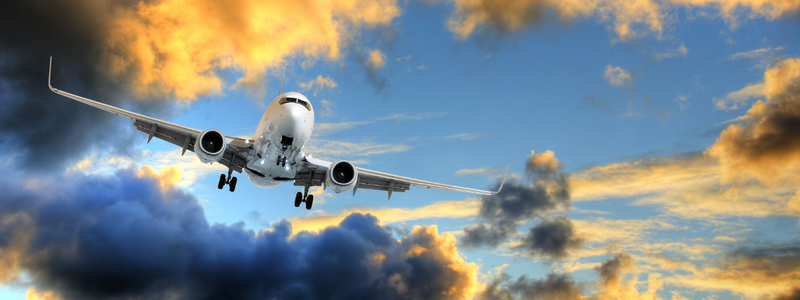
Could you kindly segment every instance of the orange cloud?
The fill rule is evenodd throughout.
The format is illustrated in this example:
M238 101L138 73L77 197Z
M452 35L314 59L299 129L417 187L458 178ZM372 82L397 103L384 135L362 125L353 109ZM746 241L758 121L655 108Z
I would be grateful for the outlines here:
M357 208L347 209L335 214L318 215L303 217L290 218L293 230L295 234L301 231L318 231L325 228L339 224L345 218L352 213L370 214L377 217L382 224L389 224L428 218L458 218L471 217L478 214L479 206L479 202L473 199L468 200L456 201L444 201L421 207L412 209L396 208Z
M299 83L301 89L305 90L309 90L314 89L314 96L316 96L319 91L326 87L330 89L336 88L338 84L333 80L328 77L323 77L319 74L318 77L307 82L303 83ZM326 100L321 100L324 101Z
M479 286L477 281L479 268L476 263L467 263L458 251L456 239L453 235L446 233L439 235L437 225L430 225L426 226L415 226L410 236L405 237L401 240L401 244L409 256L413 256L432 259L441 262L447 262L448 270L447 274L440 274L449 278L449 290L442 295L452 299L472 299L476 292ZM412 295L407 295L414 299L419 298ZM405 291L409 293L414 291Z
M139 170L137 174L138 177L143 178L147 177L156 179L159 183L160 187L162 191L166 191L175 187L176 183L177 183L181 180L182 176L180 169L174 166L164 166L159 173L152 167L148 165L143 165Z
M3 242L7 244L0 248L0 286L17 280L21 270L22 265L26 262L28 249L35 233L35 228L34 223L30 216L26 214L20 213L6 217L0 217L0 228L9 228L13 230L9 236L8 240Z
M454 4L454 10L447 26L459 39L466 39L486 26L504 33L515 33L539 26L549 21L570 22L578 18L596 16L601 22L610 23L609 27L621 40L626 41L650 34L660 38L668 21L666 17L681 6L692 8L706 9L710 8L719 9L719 15L734 29L737 25L737 12L741 9L750 10L749 18L761 17L772 20L791 12L796 11L800 8L800 2L789 0L772 1L768 0L671 0L667 1L645 0L524 0L520 1L508 0L450 0Z
M736 178L746 178L754 176L764 182L773 183L781 176L800 166L800 59L789 58L766 70L764 77L763 93L768 101L757 101L741 119L741 123L731 125L722 132L716 143L705 152L710 156L718 159L722 167L725 180L729 181Z
M33 289L28 289L26 293L26 298L29 300L58 300L62 299L61 297L54 293L50 291L45 291L43 292L37 291Z
M369 54L366 63L368 66L374 69L380 69L384 67L386 63L386 56L378 49L374 49L376 50L369 51Z
M133 89L139 96L172 95L179 99L190 101L208 93L221 93L226 84L217 73L220 69L234 70L242 73L233 87L258 87L266 73L285 64L287 59L296 58L312 63L318 59L337 60L341 58L343 46L351 41L358 30L388 24L402 13L395 0L344 0L340 1L316 0L299 2L240 0L219 2L215 1L160 0L153 2L141 2L132 10L118 9L109 32L108 51L111 73L116 75L133 74Z
M798 177L790 173L777 177L769 186L753 182L723 183L724 173L720 163L710 157L699 155L679 155L670 157L650 157L584 169L574 173L570 180L574 201L582 201L632 197L634 205L658 205L662 211L681 218L692 219L709 219L746 216L755 217L763 217L792 214L787 208L790 199L798 188Z

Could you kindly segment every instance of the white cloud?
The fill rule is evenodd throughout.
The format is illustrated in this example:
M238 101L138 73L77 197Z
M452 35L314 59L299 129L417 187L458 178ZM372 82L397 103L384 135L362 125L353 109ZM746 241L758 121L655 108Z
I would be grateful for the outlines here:
M608 81L610 85L622 87L627 86L632 86L632 78L630 72L625 70L620 67L613 67L610 63L604 72L604 76Z

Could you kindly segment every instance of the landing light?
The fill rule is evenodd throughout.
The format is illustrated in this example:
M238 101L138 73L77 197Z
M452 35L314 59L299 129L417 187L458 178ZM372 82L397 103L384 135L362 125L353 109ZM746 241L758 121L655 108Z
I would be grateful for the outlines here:
M265 163L265 159L263 159L259 162L263 165Z
M290 168L291 167L287 165L285 168L286 171L287 169L287 172Z

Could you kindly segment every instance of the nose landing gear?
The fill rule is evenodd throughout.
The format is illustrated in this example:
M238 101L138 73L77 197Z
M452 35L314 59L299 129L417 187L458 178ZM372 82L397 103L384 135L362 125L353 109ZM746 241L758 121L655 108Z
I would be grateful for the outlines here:
M234 192L236 186L237 180L237 178L231 176L233 171L233 169L229 169L227 176L227 178L225 174L221 174L220 177L218 185L218 189L223 189L224 185L228 184L229 186L229 190L230 192Z

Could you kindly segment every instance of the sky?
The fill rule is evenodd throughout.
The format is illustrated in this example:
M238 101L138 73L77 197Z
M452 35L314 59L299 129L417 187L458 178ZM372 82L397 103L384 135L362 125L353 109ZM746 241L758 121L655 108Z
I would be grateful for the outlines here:
M800 2L789 0L471 0L145 1L55 0L0 3L0 191L0 299L314 299L327 298L416 299L800 299L800 29ZM49 56L53 57L52 86L72 93L201 130L214 127L229 136L252 137L262 112L278 93L282 71L286 70L282 91L302 92L315 108L316 125L306 151L327 160L347 159L362 168L472 188L497 189L507 167L508 175L501 193L486 196L414 187L387 200L386 192L364 190L335 194L317 187L312 211L292 206L297 187L287 184L269 189L256 188L241 173L235 193L215 188L224 166L203 164L193 155L155 138L152 143L127 120L54 94L45 87Z

